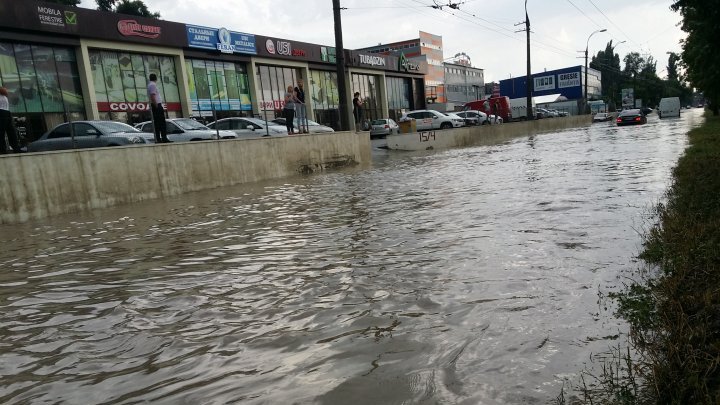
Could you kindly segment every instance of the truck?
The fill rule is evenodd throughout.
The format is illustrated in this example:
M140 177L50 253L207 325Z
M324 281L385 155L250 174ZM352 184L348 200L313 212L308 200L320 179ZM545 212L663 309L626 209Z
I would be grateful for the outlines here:
M528 120L527 107L527 98L515 98L513 99L509 99L510 106L512 113L513 120L517 121L520 120ZM535 110L535 103L533 99L532 104L531 120L534 116Z
M513 120L513 114L510 107L510 99L506 96L493 96L487 98L468 102L463 105L463 111L474 110L480 111L488 115L496 115L502 118L504 122L509 122Z
M676 117L680 117L680 101L679 97L667 97L660 100L657 110L658 117L661 118Z

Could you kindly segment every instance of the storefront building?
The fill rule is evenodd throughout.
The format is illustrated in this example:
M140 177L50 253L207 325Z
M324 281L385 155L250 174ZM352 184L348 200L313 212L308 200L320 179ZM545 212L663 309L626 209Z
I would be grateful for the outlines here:
M205 122L232 116L252 116L272 119L281 116L286 88L304 82L308 118L340 130L340 104L336 65L336 50L332 47L239 32L221 27L205 27L67 6L29 1L0 0L0 85L6 87L11 95L11 111L16 119L18 129L27 133L26 141L37 139L43 132L67 120L95 119L112 120L133 124L150 120L150 107L146 88L150 74L156 74L169 117L192 117ZM351 62L351 51L345 51L348 69L348 106L351 110L352 91L360 91L367 103L365 107L368 118L398 116L402 111L422 107L418 101L424 99L423 69L405 70L394 56L381 65Z

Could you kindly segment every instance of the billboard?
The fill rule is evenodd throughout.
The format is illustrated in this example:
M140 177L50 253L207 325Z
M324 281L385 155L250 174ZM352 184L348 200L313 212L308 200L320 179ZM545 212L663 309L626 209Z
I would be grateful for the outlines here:
M549 75L545 76L534 76L534 91L552 90L555 89L555 75Z
M219 52L232 54L235 53L256 54L256 49L255 38L253 34L249 34L231 31L224 28L214 28L190 25L186 25L186 29L189 47L221 51Z
M623 108L633 108L634 104L634 90L633 88L629 88L627 89L623 89L621 90L621 94L622 104Z

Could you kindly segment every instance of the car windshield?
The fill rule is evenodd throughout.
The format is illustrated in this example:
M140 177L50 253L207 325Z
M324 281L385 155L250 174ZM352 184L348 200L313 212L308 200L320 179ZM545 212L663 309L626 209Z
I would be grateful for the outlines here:
M108 121L102 122L94 122L93 125L98 128L101 132L106 133L111 133L134 132L141 132L133 127L129 125L123 123Z
M377 119L372 121L371 125L384 125L386 124L386 120L382 119Z
M190 119L180 119L171 121L181 128L185 130L205 130L210 129L200 123L194 120Z
M267 124L266 123L264 120L255 118L242 118L245 120L259 126L263 127ZM270 121L269 122L268 120L267 125L277 125L277 123Z
M620 115L622 116L633 115L639 115L641 114L639 109L629 109L631 110L626 110L622 111Z

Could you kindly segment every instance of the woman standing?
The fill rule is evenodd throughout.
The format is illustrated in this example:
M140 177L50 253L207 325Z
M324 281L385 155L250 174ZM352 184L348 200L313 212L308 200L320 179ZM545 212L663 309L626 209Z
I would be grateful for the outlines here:
M8 152L7 149L5 137L7 135L8 142L15 153L19 153L20 149L13 124L12 116L10 112L8 93L7 89L3 87L0 87L0 134L2 134L0 141L0 154L4 154Z
M294 120L296 105L298 101L294 93L293 85L288 85L284 100L285 104L283 108L283 117L285 118L288 135L294 135Z

